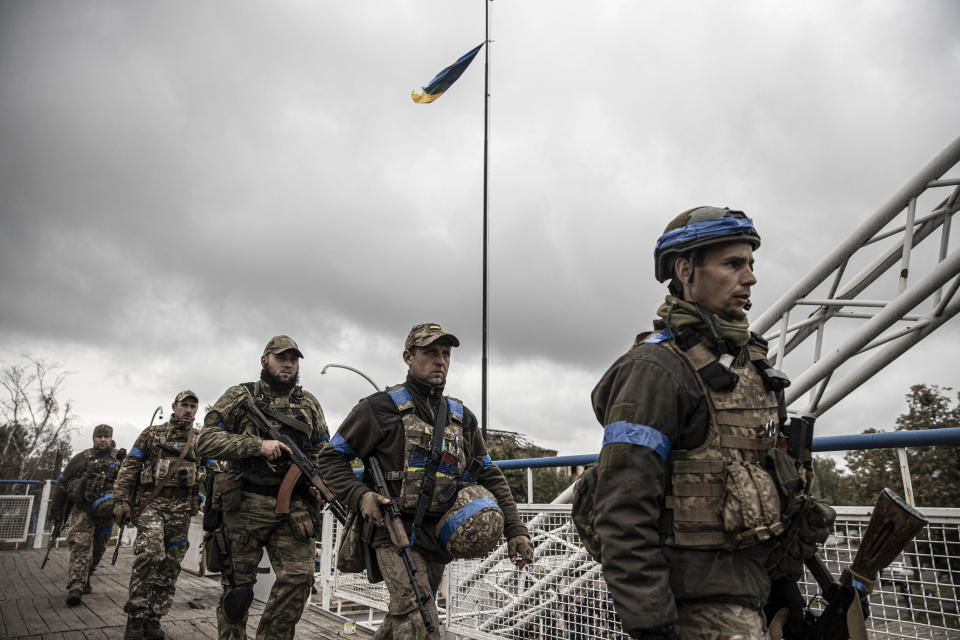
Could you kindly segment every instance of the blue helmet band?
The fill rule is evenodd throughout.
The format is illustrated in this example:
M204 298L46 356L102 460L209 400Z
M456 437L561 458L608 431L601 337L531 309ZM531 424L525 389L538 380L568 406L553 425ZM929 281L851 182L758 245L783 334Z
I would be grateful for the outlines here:
M747 235L754 236L759 244L759 235L754 227L751 219L728 216L719 219L698 221L663 234L658 240L654 252L655 257L659 256L665 250L682 245L695 244L699 241L717 237L736 235Z

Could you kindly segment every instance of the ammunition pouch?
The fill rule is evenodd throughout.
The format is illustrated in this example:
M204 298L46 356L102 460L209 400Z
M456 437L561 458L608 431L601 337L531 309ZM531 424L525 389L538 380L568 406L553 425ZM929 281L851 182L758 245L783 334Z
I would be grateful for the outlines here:
M594 507L599 468L594 465L585 470L576 481L573 492L571 516L580 538L581 543L585 549L595 561L599 562L601 545L599 536L594 526L595 512Z
M367 577L369 583L375 584L384 580L378 562L375 550L372 545L377 526L368 521L363 520L360 529L360 545Z
M220 604L222 613L227 621L232 624L237 624L243 622L254 596L252 584L245 584L237 586L229 586L225 588L221 596Z
M366 568L361 546L362 543L360 533L362 519L352 510L348 515L347 520L340 532L340 538L338 548L336 566L339 571L346 573L359 573Z
M783 533L784 527L780 519L780 503L775 483L768 472L756 464L739 462L732 462L726 466L725 496L722 507L722 518L724 531L735 534L735 546L740 547L767 540Z
M78 477L71 480L67 483L66 490L68 496L71 501L76 504L83 504L85 501L85 487L86 483L84 477Z
M233 511L239 508L242 497L243 483L242 478L243 474L227 472L220 472L215 475L212 485L212 505L213 509L224 513Z

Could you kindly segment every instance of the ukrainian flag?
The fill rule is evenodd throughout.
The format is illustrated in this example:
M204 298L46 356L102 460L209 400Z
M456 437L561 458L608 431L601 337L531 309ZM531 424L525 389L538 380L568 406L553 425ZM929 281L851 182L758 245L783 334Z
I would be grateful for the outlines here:
M429 84L423 87L423 93L412 92L411 96L414 103L429 103L440 97L462 74L471 63L485 43L482 43L464 55L451 65L445 68L435 76Z

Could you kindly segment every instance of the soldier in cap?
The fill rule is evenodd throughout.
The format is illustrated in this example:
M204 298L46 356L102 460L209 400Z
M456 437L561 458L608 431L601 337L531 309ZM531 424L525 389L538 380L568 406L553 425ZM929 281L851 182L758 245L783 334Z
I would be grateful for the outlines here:
M113 489L123 451L117 451L112 440L113 430L110 425L100 424L93 429L93 447L76 454L69 462L57 481L51 505L51 512L56 518L62 512L67 500L72 501L69 531L67 538L71 551L68 571L66 604L70 606L80 605L83 594L91 593L90 578L103 555L112 529Z
M761 244L753 222L740 211L702 206L682 213L667 226L654 251L656 279L669 282L669 294L658 309L653 331L639 334L632 348L609 368L591 393L595 414L605 433L597 468L593 518L604 575L625 632L642 640L734 637L752 640L768 638L762 607L772 587L767 562L784 528L776 482L766 463L785 418L781 391L789 382L768 364L766 342L749 330L746 313L755 282L753 253Z
M114 517L118 524L131 520L138 530L134 545L134 561L130 577L128 599L123 608L128 616L124 636L124 640L161 640L164 636L159 620L170 610L182 561L189 547L188 534L191 519L197 512L202 499L200 493L207 470L217 468L214 460L200 458L195 442L197 430L193 425L199 402L196 392L185 390L175 396L170 420L164 424L148 426L138 437L123 463L114 490Z
M519 517L517 508L502 472L490 460L474 414L457 399L443 395L452 350L460 341L436 323L414 325L406 340L402 358L409 368L405 382L364 398L357 404L322 451L320 465L329 486L368 522L376 525L370 543L390 595L389 612L375 638L439 638L437 631L428 634L404 566L385 529L381 506L389 501L355 477L350 464L351 459L376 457L383 470L394 502L399 504L407 534L411 537L417 567L416 578L421 594L433 594L439 586L445 565L455 557L465 557L487 552L503 532L508 542L508 555L521 568L534 558L528 530ZM463 503L463 496L477 496L474 505L492 505L477 518L477 527L462 536L445 524L452 523L448 513ZM439 629L436 605L431 598L427 608L435 629ZM434 477L432 491L426 488Z
M287 446L276 440L265 439L243 406L244 396L251 396L258 408L314 462L321 447L329 438L323 412L316 396L298 386L301 351L293 339L281 334L269 340L260 359L262 368L259 381L239 384L228 389L207 413L197 442L201 455L226 461L226 471L217 475L211 503L222 512L222 524L230 560L221 573L223 590L217 612L219 640L244 640L247 616L264 547L277 576L257 628L256 638L291 639L310 594L314 576L315 539L319 532L321 499L316 490L297 475L299 468L292 464Z

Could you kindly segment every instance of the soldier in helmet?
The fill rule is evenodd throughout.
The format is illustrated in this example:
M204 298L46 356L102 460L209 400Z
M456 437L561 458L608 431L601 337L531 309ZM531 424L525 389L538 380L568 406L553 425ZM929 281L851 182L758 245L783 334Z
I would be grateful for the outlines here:
M376 525L370 542L390 594L389 613L374 637L404 639L438 638L437 632L428 634L403 564L385 529L381 505L390 501L356 478L350 466L351 459L375 457L381 464L394 502L399 503L418 569L415 575L422 594L432 594L438 588L445 565L455 557L468 557L487 552L499 539L502 530L508 541L508 555L520 568L534 559L528 530L519 518L517 508L501 470L490 461L474 415L460 401L443 395L452 349L459 346L459 340L436 323L414 325L406 340L402 358L409 368L405 382L359 401L321 453L320 464L330 487L369 523ZM435 603L431 600L427 607L435 628L439 628ZM455 530L453 523L462 521L451 514L477 513Z
M298 385L301 351L292 338L281 334L268 341L260 360L262 368L259 381L239 384L228 389L207 413L197 442L200 454L226 462L226 471L217 475L212 500L213 506L222 512L223 529L230 561L221 573L223 591L217 613L219 640L243 640L259 564L265 547L276 576L256 633L257 639L291 639L310 594L314 576L315 539L319 532L321 500L318 491L296 475L300 469L291 463L288 447L279 441L265 438L251 420L242 400L249 394L261 411L314 462L321 446L329 439L323 412L315 396Z
M625 632L639 639L730 637L758 640L768 637L762 607L771 587L767 561L784 527L775 481L765 462L785 417L780 391L788 382L766 362L766 342L749 331L746 313L755 283L753 252L761 245L754 223L740 211L704 206L682 213L668 225L655 246L655 276L659 282L669 281L669 294L658 309L653 331L639 334L632 348L608 369L592 392L593 407L605 433L596 478L594 525L599 538L603 572Z
M118 524L132 519L137 531L127 601L123 607L128 617L124 635L124 640L161 640L164 636L159 620L170 610L183 559L189 547L188 534L191 518L197 513L201 499L200 492L207 469L217 466L213 459L202 460L196 451L194 419L198 408L198 395L187 389L177 394L172 405L172 415L168 423L148 426L138 437L125 459L116 482L114 516Z
M70 606L80 605L83 594L91 593L90 578L102 557L112 531L113 499L113 487L124 452L117 452L112 439L113 428L105 423L95 427L93 433L93 447L76 454L69 462L56 483L50 512L56 517L61 513L67 500L72 502L69 532L67 538L71 551L68 571L66 604Z

